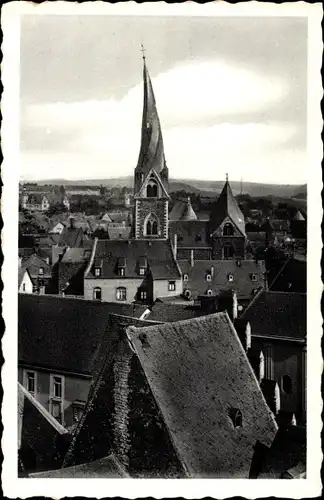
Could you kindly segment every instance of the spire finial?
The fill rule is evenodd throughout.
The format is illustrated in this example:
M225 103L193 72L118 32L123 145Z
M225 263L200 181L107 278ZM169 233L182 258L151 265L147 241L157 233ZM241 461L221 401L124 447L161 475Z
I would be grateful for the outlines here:
M142 43L141 42L141 46L142 58L145 63L145 58L146 60L145 55L145 49Z
M226 182L228 182L228 173L226 173Z

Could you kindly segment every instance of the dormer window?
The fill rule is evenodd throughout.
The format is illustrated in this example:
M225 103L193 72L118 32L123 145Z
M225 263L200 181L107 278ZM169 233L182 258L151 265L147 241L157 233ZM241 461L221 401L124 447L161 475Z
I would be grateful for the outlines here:
M234 428L240 428L243 426L243 422L242 413L239 409L235 408L231 408L229 414L230 412L230 417L233 423Z
M251 281L256 282L257 280L257 275L256 274L252 274L251 277Z
M101 276L101 269L98 267L96 267L95 270L95 276L97 277Z
M118 259L118 263L117 272L118 276L124 277L125 276L126 262L126 258L120 258Z
M146 271L146 269L142 267L139 269L139 272L140 276L144 276Z
M40 267L38 273L39 275L43 275L44 273L44 268L42 267Z
M124 277L125 275L125 268L121 267L119 267L118 270L118 276Z
M223 236L232 236L234 233L234 229L232 224L230 223L226 223L223 228Z
M188 281L188 274L184 274L183 276L183 280L186 281Z
M210 282L212 277L211 278L211 274L206 274L206 281Z
M209 289L207 291L207 296L212 296L212 291L213 290Z
M234 275L232 274L228 274L228 280L229 282L233 282L234 280Z
M146 275L147 267L147 259L144 257L143 257L139 259L137 264L138 268L138 272L140 276L144 276Z

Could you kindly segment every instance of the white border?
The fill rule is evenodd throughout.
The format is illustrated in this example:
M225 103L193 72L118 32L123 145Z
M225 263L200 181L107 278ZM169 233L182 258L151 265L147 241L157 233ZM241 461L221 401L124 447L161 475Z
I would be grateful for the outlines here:
M2 270L2 279L5 285L3 297L3 313L6 329L2 345L6 361L2 371L4 394L2 413L4 429L2 444L4 459L2 473L3 494L10 498L38 496L46 496L58 498L77 495L89 497L120 496L130 498L153 496L157 498L182 496L188 498L243 496L249 498L276 496L292 498L318 497L321 492L320 469L322 457L320 440L322 403L320 395L320 380L322 369L321 347L322 323L320 300L322 290L320 260L321 254L321 224L322 212L320 192L322 187L321 171L322 145L320 134L322 126L320 103L322 92L320 73L322 54L322 36L321 31L322 5L302 2L277 5L269 3L248 2L234 5L218 2L201 5L191 2L184 4L170 5L163 3L138 4L133 3L111 5L103 2L92 2L82 4L59 2L36 4L24 2L11 2L2 7L3 46L2 80L4 87L2 102L2 149L4 157L2 176L4 187L2 196L3 240L4 263ZM17 479L17 458L16 454L17 430L13 416L17 414L17 397L15 392L17 376L17 289L15 276L18 265L17 248L18 205L19 159L19 65L20 15L25 14L41 15L48 14L76 14L81 15L109 15L238 16L307 17L309 21L308 48L308 276L308 314L307 323L308 335L307 398L308 417L307 480L141 480L123 479L119 480L67 479L63 480L47 479Z

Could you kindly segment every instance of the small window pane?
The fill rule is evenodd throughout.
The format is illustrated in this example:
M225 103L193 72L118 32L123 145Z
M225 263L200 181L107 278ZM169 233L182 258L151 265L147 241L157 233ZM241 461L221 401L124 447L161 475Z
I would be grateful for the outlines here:
M176 289L176 285L175 281L169 281L169 285L168 287L169 291L175 291Z
M27 378L27 390L32 393L35 393L35 373L33 372L27 372L26 376Z
M57 398L61 399L62 397L62 378L60 377L53 377L53 394L55 398Z

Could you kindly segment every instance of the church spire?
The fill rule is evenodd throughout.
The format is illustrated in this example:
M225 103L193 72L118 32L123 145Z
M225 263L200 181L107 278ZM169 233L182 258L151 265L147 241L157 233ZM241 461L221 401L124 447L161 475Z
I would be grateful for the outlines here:
M161 175L162 181L167 184L168 174L165 159L162 133L152 84L147 67L144 47L141 45L143 64L144 97L141 134L141 146L137 166L135 170L135 194L139 192L143 182L149 171L153 168L158 175Z

